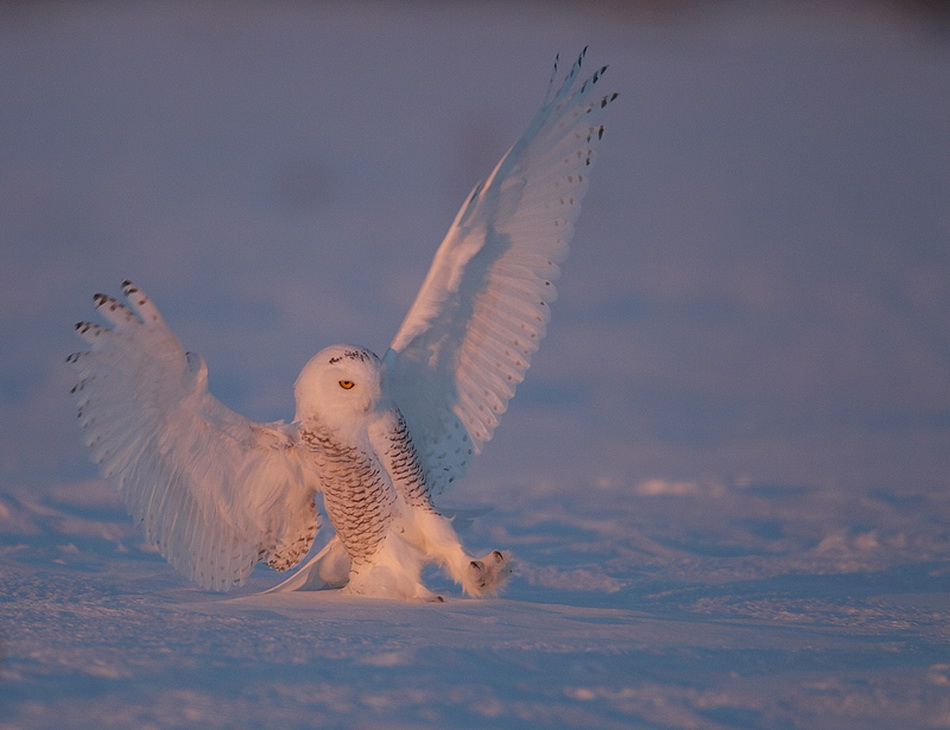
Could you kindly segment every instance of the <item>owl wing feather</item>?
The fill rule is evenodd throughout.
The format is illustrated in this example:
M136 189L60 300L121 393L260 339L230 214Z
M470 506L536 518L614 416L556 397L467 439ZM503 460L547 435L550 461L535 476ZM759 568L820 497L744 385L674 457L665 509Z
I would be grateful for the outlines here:
M602 111L617 95L598 96L594 90L607 67L601 68L577 88L576 83L584 57L582 53L560 86L556 88L557 62L543 105L521 137L465 201L436 254L425 281L384 358L390 391L402 410L427 473L430 492L438 493L466 472L472 455L490 438L545 334L560 264L566 257L603 129L599 121Z
M178 570L207 589L224 590L244 582L254 565L261 560L280 570L294 566L309 549L319 524L312 497L319 487L319 477L302 457L293 427L282 423L260 424L238 415L212 396L207 390L207 368L201 356L185 352L151 301L134 284L124 282L124 291L131 308L107 295L95 295L95 306L112 327L86 322L77 325L78 334L92 347L68 357L79 378L73 392L86 440L103 474L117 484L133 517L143 524L146 536Z

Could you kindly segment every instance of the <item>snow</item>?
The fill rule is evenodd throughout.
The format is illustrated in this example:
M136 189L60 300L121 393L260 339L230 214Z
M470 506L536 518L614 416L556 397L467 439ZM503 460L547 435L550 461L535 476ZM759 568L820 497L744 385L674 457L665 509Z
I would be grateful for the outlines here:
M684 3L676 14L606 2L543 10L532 5L220 3L8 4L0 8L0 253L0 409L0 728L177 726L799 728L950 727L950 96L950 47L940 18L880 4ZM543 93L554 52L568 59L588 42L590 66L611 63L606 83L619 92L545 343L497 433L463 484L445 497L447 507L493 506L463 536L472 550L511 549L518 564L509 589L498 599L466 600L435 572L428 578L448 599L441 606L358 600L330 593L260 594L281 578L262 566L245 587L225 595L200 591L176 574L149 545L87 459L74 423L64 356L79 346L70 324L90 315L90 295L131 277L153 297L185 344L208 359L212 390L235 410L264 421L292 415L291 383L310 355L329 343L355 340L381 352L396 329L456 208L528 121Z

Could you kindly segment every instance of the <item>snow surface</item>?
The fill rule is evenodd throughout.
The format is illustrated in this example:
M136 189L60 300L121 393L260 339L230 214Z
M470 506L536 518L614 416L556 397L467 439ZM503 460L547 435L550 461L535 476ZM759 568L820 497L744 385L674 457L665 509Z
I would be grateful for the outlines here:
M339 727L950 728L950 86L948 26L889 4L781 3L643 5L421 4L199 3L11 3L0 6L0 409L0 727ZM433 573L448 602L433 606L349 599L330 593L257 595L280 578L260 567L247 586L222 597L188 585L152 550L89 463L74 422L64 355L79 347L70 325L90 315L90 295L131 277L154 298L185 345L208 359L212 390L234 409L264 421L292 415L291 382L310 355L328 343L353 340L382 351L394 333L458 204L521 130L541 100L554 52L568 58L590 42L590 67L610 62L607 84L620 92L563 279L550 334L494 439L447 506L494 506L464 536L471 549L511 549L519 566L508 591L497 600L465 600Z

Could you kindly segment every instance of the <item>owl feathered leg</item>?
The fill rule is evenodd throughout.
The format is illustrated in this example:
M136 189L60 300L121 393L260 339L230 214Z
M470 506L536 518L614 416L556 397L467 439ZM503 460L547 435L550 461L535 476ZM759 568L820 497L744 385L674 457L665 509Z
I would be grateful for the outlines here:
M382 543L370 560L354 564L338 534L316 555L289 578L264 593L340 589L351 594L376 597L385 597L406 600L438 601L442 599L424 587L420 579L423 563L422 556L415 550L392 536Z
M418 508L414 510L413 520L415 529L409 538L415 537L419 548L428 560L440 564L451 578L462 587L466 594L473 596L494 595L503 588L511 573L508 556L496 550L481 559L474 559L463 547L449 519L430 509Z
M442 602L442 598L425 587L421 580L422 568L426 562L425 557L416 547L403 539L402 535L394 531L389 534L369 560L359 563L354 562L347 585L343 587L344 592L356 595L431 602Z
M442 601L441 597L433 593L422 584L421 575L424 564L437 563L470 596L494 595L503 588L511 573L508 556L496 550L482 558L476 560L464 549L449 519L426 507L416 507L390 532L370 559L362 563L354 562L344 592L360 595L422 601Z
M370 558L354 563L339 537L335 536L319 553L287 580L266 592L311 591L338 588L355 595L424 601L442 601L441 597L426 588L421 581L422 568L428 563L437 563L470 596L494 595L503 588L511 572L509 555L496 551L476 560L463 547L450 520L428 508L415 508L406 524L402 523L399 530L391 531Z

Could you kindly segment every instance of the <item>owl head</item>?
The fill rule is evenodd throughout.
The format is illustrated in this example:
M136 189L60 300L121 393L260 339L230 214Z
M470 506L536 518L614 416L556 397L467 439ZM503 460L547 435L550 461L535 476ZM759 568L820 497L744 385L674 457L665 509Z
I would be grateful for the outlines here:
M354 417L372 411L380 401L382 394L382 365L378 357L366 348L350 345L335 345L321 350L303 368L295 383L296 414L295 420L300 421L315 417L329 425L353 422Z

